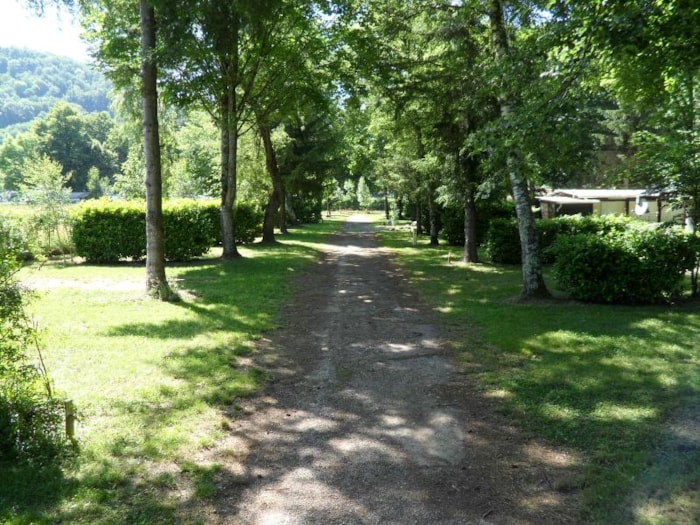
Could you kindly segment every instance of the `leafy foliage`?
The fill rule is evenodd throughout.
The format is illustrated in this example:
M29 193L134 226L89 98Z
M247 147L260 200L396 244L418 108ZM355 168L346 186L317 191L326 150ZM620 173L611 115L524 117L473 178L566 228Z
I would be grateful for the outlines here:
M93 263L111 263L126 259L141 260L146 256L145 205L140 201L111 201L102 199L81 203L74 211L73 239L76 254ZM163 209L165 237L165 258L170 261L185 261L202 255L219 242L221 237L219 204L211 201L178 200L165 203ZM262 212L251 204L239 203L236 208L237 227L236 240L241 243L252 242L262 231Z
M236 205L235 214L236 219L235 232L236 243L250 243L254 241L256 237L260 236L262 231L263 213L261 209L253 203L240 202ZM220 239L220 235L216 238Z
M0 48L0 129L13 125L29 122L48 110L61 100L76 104L87 112L107 111L109 107L108 93L111 88L104 76L88 65L66 58L24 49Z
M477 216L477 235L476 242L480 245L484 243L492 220L514 218L516 213L511 202L503 201L489 201L483 200L477 202L476 206ZM442 225L441 232L441 236L451 245L464 245L465 241L464 226L464 208L453 204L449 204L442 209L441 218Z
M570 236L559 236L553 248L556 256L554 272L559 285L574 298L590 302L643 304L666 302L676 299L682 294L686 271L694 269L696 254L692 237L677 228L650 228L632 227L621 233L611 233L607 235L591 234L581 234Z
M12 226L0 219L0 460L16 460L40 463L58 456L63 449L65 444L61 429L63 421L60 402L52 397L51 389L45 370L30 359L28 351L35 343L35 331L25 314L24 305L26 294L13 277L19 266L18 259L23 249L21 239Z
M622 233L633 226L634 221L630 218L618 216L589 216L573 215L540 220L536 221L536 227L539 243L542 249L543 263L554 263L555 253L552 248L559 236L569 236L583 234L605 235L615 233ZM511 218L505 217L490 222L484 245L487 255L493 262L507 264L519 264L521 255L516 221L512 217L511 212Z
M76 254L85 258L88 262L99 263L116 262L123 259L141 260L145 255L146 244L145 233L145 216L144 205L133 201L125 202L117 202L104 200L82 203L74 212L73 240L75 247Z
M499 218L491 221L488 229L484 246L487 257L494 263L509 264L519 264L521 261L521 251L517 221L515 218Z
M68 205L70 201L70 189L66 186L68 177L63 175L61 165L46 156L42 156L34 160L28 161L25 166L25 180L21 187L22 192L28 202L35 208L35 212L32 216L31 223L44 253L51 254L54 250L62 252L70 250L66 232L70 230L70 219L68 209Z

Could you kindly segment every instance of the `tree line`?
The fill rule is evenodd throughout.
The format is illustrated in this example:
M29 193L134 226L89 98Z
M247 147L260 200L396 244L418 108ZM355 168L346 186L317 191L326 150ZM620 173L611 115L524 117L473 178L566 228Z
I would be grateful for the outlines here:
M689 4L634 0L563 2L512 0L239 0L235 2L142 0L139 4L118 0L64 0L78 10L100 66L114 84L129 111L133 128L148 138L135 165L148 167L147 173L167 172L170 152L167 133L168 112L177 115L179 130L188 130L194 144L207 135L211 143L177 158L208 179L208 190L220 197L225 259L236 258L234 204L246 182L240 176L250 150L244 144L255 144L265 164L259 180L266 206L265 241L274 242L274 225L284 228L289 193L331 197L350 180L364 179L374 193L384 195L387 215L409 210L434 243L438 241L441 211L450 206L464 211L465 261L477 261L478 216L485 203L511 198L519 221L525 296L547 296L534 226L533 191L537 186L639 185L658 188L690 200L693 214L698 187L697 89L700 13ZM162 189L160 175L145 188Z
M102 74L90 66L64 57L22 49L0 47L0 130L28 122L47 112L59 101L65 101L77 105L87 112L95 112L108 111L110 104L108 94L111 88L110 84Z

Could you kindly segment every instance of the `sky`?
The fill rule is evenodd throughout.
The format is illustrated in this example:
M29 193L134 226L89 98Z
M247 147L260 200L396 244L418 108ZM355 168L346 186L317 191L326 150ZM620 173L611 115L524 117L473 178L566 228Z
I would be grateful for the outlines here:
M55 7L47 8L43 16L39 17L31 10L25 7L27 0L0 0L0 47L17 47L47 52L68 57L85 62L90 60L87 51L87 47L80 39L80 28L78 23L71 14L64 11L58 12Z

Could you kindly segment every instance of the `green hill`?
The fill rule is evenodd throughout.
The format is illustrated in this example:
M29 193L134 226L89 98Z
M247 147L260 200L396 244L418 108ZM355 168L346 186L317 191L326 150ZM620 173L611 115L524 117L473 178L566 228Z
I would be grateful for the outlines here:
M21 129L23 124L29 122L48 110L58 101L67 101L78 105L88 112L108 111L110 103L108 96L111 86L101 73L89 65L64 57L23 49L0 47L0 140L11 129Z

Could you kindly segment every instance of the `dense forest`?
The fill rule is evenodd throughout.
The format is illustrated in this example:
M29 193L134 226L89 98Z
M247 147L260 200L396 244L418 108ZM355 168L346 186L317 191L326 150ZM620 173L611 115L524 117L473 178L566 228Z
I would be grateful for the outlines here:
M111 86L104 76L92 66L63 57L24 49L10 48L0 48L0 142L3 137L3 130L11 126L28 122L51 109L59 101L66 101L77 105L87 112L108 111L110 103L108 96Z

